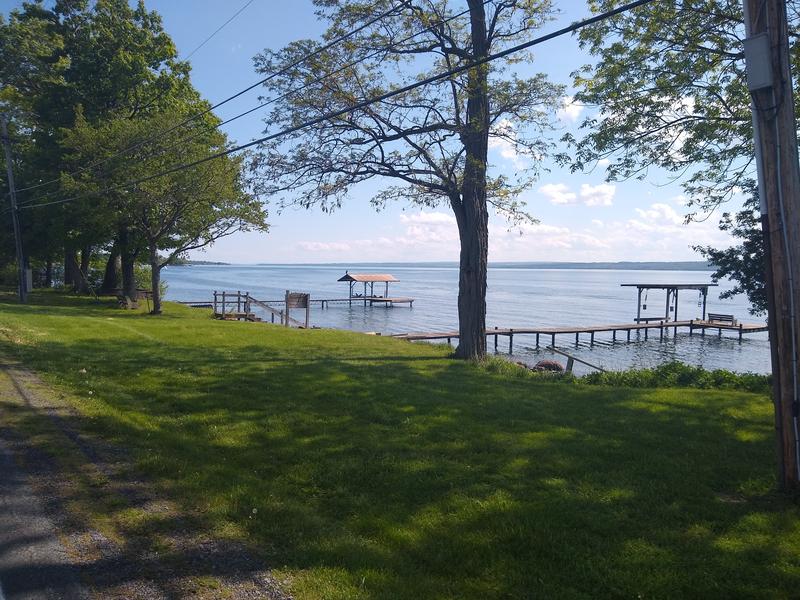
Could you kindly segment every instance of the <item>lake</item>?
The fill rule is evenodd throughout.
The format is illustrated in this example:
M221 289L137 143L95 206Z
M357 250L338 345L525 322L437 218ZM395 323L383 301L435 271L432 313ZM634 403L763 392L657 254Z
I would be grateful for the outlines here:
M260 300L278 300L289 290L310 293L312 298L346 298L348 284L336 282L348 269L352 273L391 273L400 281L390 284L389 296L415 297L414 308L333 304L324 311L314 304L311 314L312 325L360 331L375 331L383 334L457 329L457 307L458 269L456 265L394 264L352 264L344 265L198 265L166 267L162 276L168 286L167 300L211 300L213 290L246 291ZM683 271L572 269L544 269L504 265L489 267L487 299L487 327L580 326L631 322L636 315L636 289L620 287L624 283L710 283L710 271ZM660 340L656 329L647 341L611 343L611 333L596 334L594 346L590 346L588 334L577 348L572 335L557 336L557 346L591 363L615 370L653 366L672 359L709 368L724 368L742 372L768 373L771 369L767 333L746 335L741 343L733 332L719 336L682 333ZM765 318L748 315L749 302L742 295L726 300L718 299L719 293L731 288L730 282L720 282L718 287L709 289L708 312L733 314L741 322L763 322ZM514 359L531 364L545 358L565 359L543 349L535 349L535 336L514 336ZM682 291L677 309L680 319L700 318L699 292ZM651 291L642 303L648 305L642 316L664 315L665 291ZM507 339L500 338L500 353L507 352ZM383 294L383 284L376 284L375 294Z

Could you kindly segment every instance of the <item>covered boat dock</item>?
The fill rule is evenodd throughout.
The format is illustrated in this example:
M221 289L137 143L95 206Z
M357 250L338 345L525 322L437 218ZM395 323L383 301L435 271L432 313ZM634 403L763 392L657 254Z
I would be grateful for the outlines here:
M343 282L347 282L349 286L348 302L351 306L354 301L363 301L364 306L376 304L383 304L387 306L392 306L395 304L407 304L413 306L414 299L406 297L389 297L389 283L400 281L391 274L386 274L352 273L346 272L338 281ZM384 283L384 295L375 295L375 283ZM363 284L363 294L356 291L356 287L359 283Z

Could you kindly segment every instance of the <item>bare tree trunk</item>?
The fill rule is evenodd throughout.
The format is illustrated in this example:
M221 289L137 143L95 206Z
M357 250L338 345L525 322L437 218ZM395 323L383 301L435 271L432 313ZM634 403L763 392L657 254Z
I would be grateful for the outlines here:
M87 246L81 250L81 255L78 276L78 280L76 283L76 288L79 293L86 294L90 292L90 287L88 279L92 251L91 247Z
M44 286L47 288L51 288L53 284L53 261L51 257L46 258L45 273L45 277Z
M467 130L464 141L466 159L460 201L451 200L458 224L461 247L460 260L458 309L459 315L459 344L455 355L460 358L479 360L486 356L486 305L485 301L488 259L488 212L486 198L486 177L489 123L488 82L488 65L482 65L470 70L468 79ZM480 0L468 0L473 44L473 59L478 59L488 55L487 36L484 3Z
M160 276L161 266L157 248L151 245L149 255L151 271L151 281L153 306L151 314L158 315L162 312L161 306L160 285Z
M122 226L119 231L118 238L121 263L122 285L122 294L127 300L131 304L135 305L138 298L135 277L135 266L136 250L133 246L130 234L126 226Z
M77 252L73 249L69 248L65 249L64 262L64 287L76 287L79 283L80 278L78 264Z
M101 292L109 294L120 287L121 269L121 259L117 242L115 242L111 248L104 272L103 282L101 288Z

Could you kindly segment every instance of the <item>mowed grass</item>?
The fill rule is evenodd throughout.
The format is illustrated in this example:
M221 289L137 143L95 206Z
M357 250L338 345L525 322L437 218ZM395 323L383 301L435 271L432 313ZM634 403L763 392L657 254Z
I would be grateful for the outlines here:
M547 383L509 372L450 360L446 348L330 330L287 330L271 325L213 321L208 312L169 304L159 318L81 299L41 293L26 307L5 298L0 305L0 351L29 365L66 394L82 416L80 427L130 450L139 468L184 510L203 515L197 525L215 534L242 539L256 546L297 598L795 598L800 590L800 510L790 499L774 492L773 410L767 396L726 391L632 389Z

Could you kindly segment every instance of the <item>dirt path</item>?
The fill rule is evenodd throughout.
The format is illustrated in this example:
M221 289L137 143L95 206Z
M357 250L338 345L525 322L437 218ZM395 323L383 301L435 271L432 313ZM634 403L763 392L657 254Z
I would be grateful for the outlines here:
M0 587L0 600L35 600L100 598L109 599L212 598L289 600L287 596L253 551L238 543L215 539L204 526L202 515L194 514L161 497L137 472L124 451L81 432L81 418L68 404L66 400L29 371L0 357Z
M77 566L57 537L55 525L46 514L41 502L29 484L27 475L19 468L6 444L0 439L0 543L0 599L5 595L6 600L28 599L32 600L69 599L79 599L88 598L88 593L79 582Z

